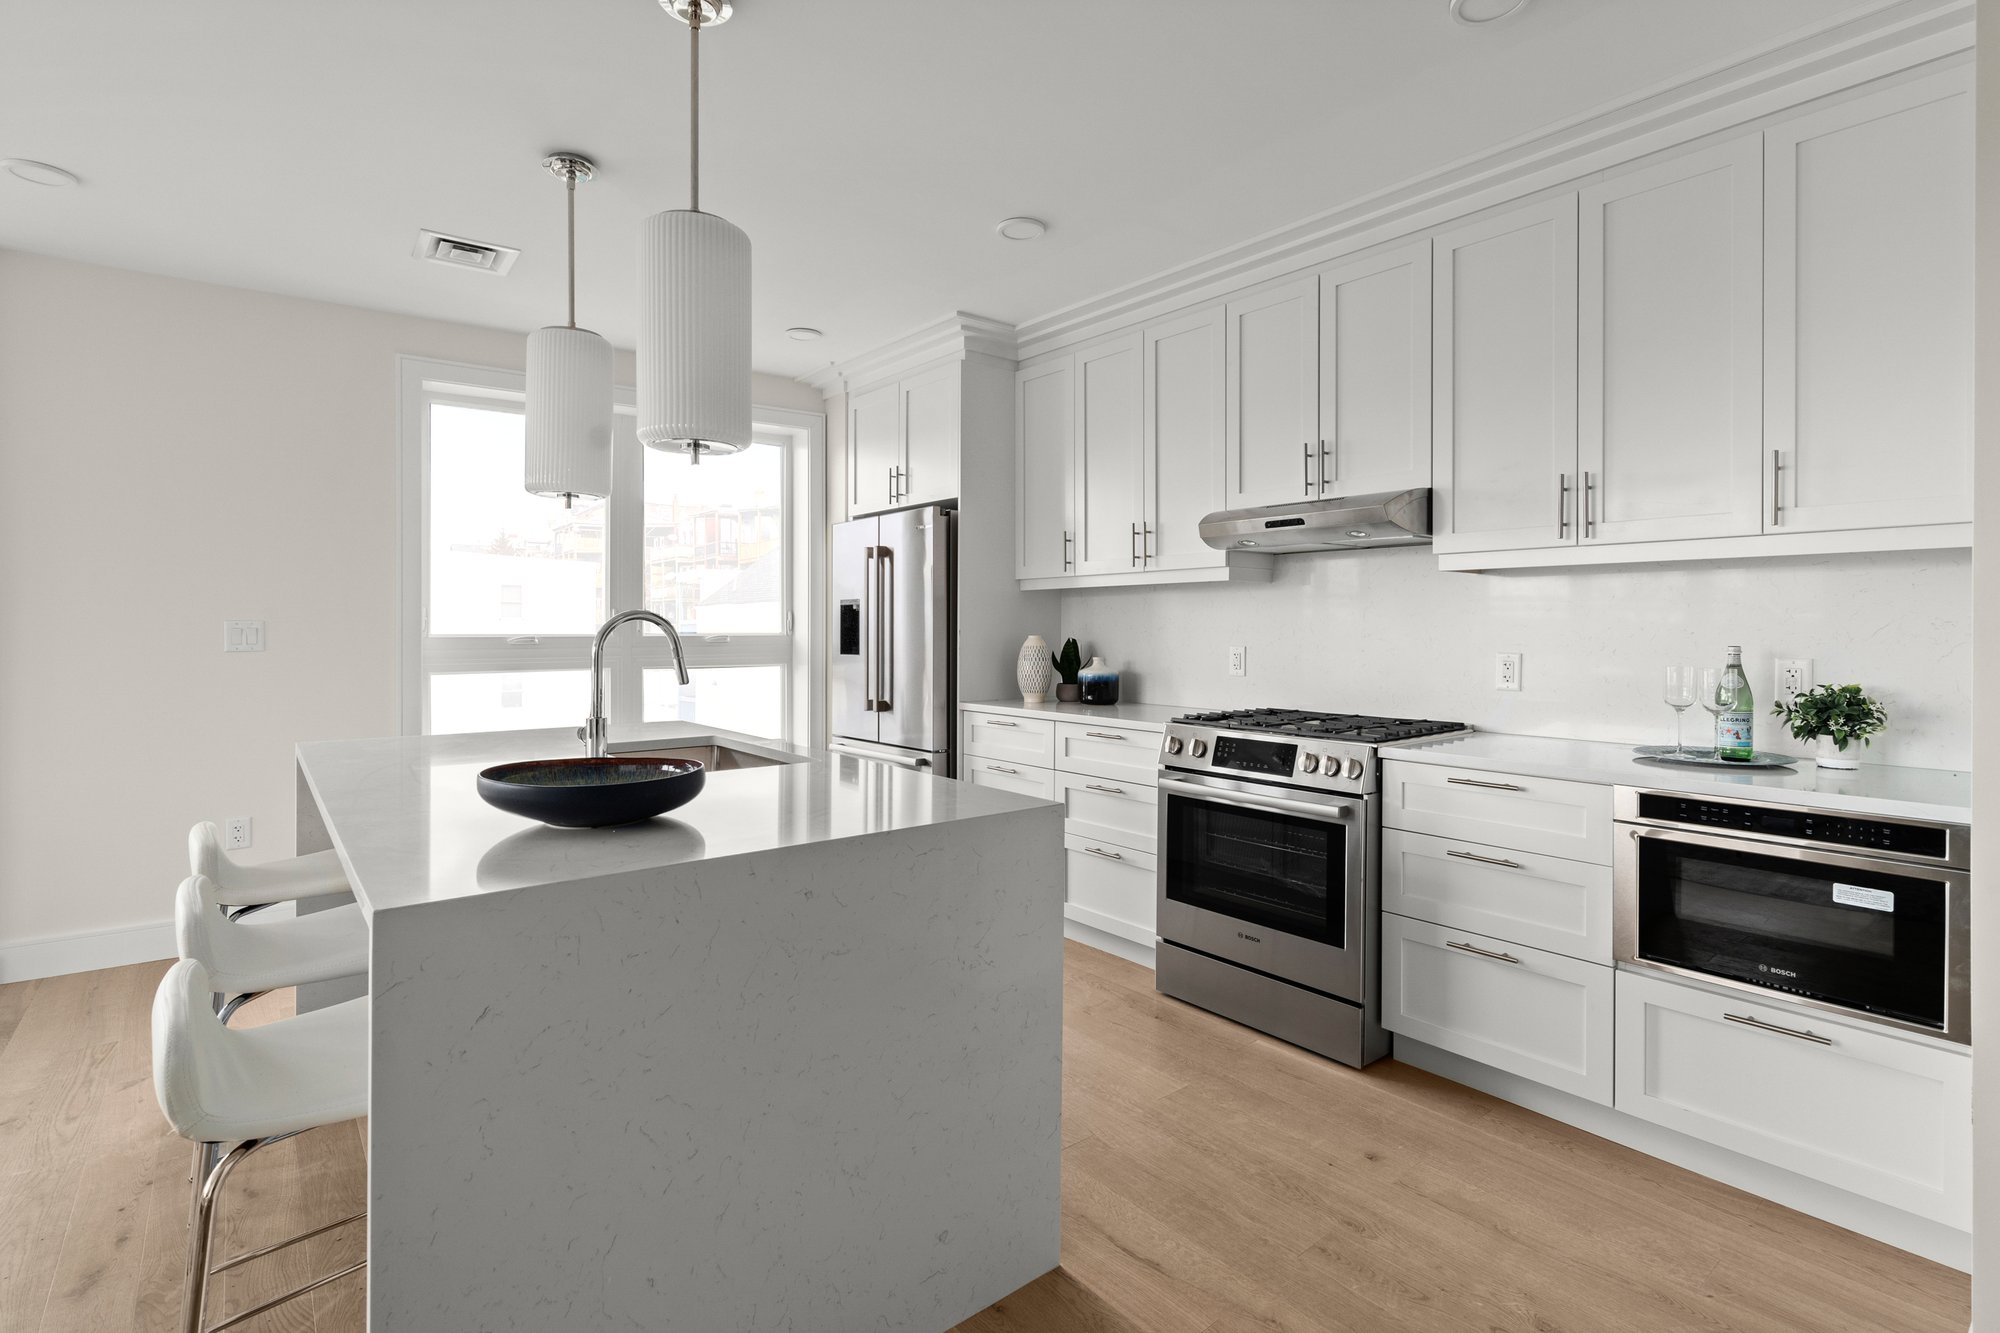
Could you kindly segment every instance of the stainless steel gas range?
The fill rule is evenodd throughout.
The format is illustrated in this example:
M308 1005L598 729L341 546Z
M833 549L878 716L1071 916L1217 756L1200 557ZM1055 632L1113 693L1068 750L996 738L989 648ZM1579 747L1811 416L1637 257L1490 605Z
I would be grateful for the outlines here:
M1379 776L1376 749L1384 744L1465 732L1459 723L1269 709L1186 715L1169 723L1163 735L1159 784L1157 989L1349 1065L1362 1066L1388 1053L1388 1038L1379 1025Z

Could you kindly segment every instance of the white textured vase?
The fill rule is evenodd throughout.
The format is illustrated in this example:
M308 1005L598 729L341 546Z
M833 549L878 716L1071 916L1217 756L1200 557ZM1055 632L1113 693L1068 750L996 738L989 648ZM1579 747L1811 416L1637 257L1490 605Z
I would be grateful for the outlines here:
M1037 704L1046 702L1054 679L1054 670L1048 645L1039 635L1031 635L1023 642L1017 662L1017 683L1024 703Z
M1815 763L1820 768L1842 770L1859 769L1859 760L1842 751L1837 747L1833 737L1823 735L1816 738Z

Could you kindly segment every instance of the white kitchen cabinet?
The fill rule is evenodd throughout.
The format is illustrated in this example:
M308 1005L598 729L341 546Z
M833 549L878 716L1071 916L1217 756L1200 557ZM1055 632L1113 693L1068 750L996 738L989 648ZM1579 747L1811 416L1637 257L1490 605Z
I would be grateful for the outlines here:
M1612 962L1613 873L1610 866L1384 828L1381 847L1382 910L1449 928L1462 929L1607 966Z
M965 755L1009 764L1047 769L1053 767L1055 748L1055 723L1049 719L969 711L964 712L963 747Z
M1428 487L1431 483L1431 247L1427 239L1321 269L1318 279L1317 449L1313 493L1319 499Z
M1613 969L1477 934L1385 913L1382 919L1383 1026L1391 1031L1608 1106L1613 1102Z
M1612 788L1602 785L1386 759L1382 766L1382 826L1487 847L1506 848L1599 865L1612 863Z
M851 397L849 408L848 504L850 513L857 516L894 507L899 489L898 473L903 463L900 385L893 382Z
M1440 554L1574 544L1577 530L1577 196L1567 194L1487 216L1437 234L1433 241L1433 401L1434 547Z
M1111 842L1068 834L1064 835L1068 862L1066 915L1073 920L1152 949L1156 939L1156 896L1154 855Z
M1762 150L1756 135L1624 172L1582 189L1580 199L1578 439L1581 500L1579 537L1586 544L1747 535L1760 531L1762 507Z
M1617 1110L1962 1230L1971 1226L1971 1052L1901 1038L1787 1006L1622 971L1617 974Z
M1135 333L1086 349L1076 357L1076 419L1072 489L1075 526L1072 568L1083 574L1131 572L1142 568L1142 516L1145 481L1142 342Z
M928 504L956 498L959 493L959 455L961 432L961 365L956 359L900 381L902 448L902 475L896 503L905 506Z
M1145 489L1142 543L1143 565L1155 569L1183 569L1223 565L1227 554L1206 546L1199 534L1200 519L1224 506L1224 310L1218 305L1150 325L1143 331Z
M1045 800L1057 800L1058 796L1053 772L1047 769L1006 763L988 758L968 757L961 767L963 778L975 785L991 787Z
M1014 569L1016 579L1056 578L1069 572L1075 533L1070 516L1070 461L1076 440L1076 358L1067 354L1021 369L1014 379L1014 492L1017 497Z
M1156 851L1157 837L1158 795L1156 786L1149 783L1117 781L1093 775L1059 770L1054 774L1055 796L1065 807L1065 832L1080 838L1152 854Z
M1068 771L1126 782L1151 784L1157 781L1162 733L1158 730L1133 727L1113 722L1089 723L1062 721L1056 727L1055 766Z
M1236 508L1298 502L1316 495L1318 420L1318 278L1308 276L1232 301L1226 305L1225 448L1225 507Z
M1969 67L1820 108L1766 130L1765 450L1777 488L1765 517L1766 531L1783 532L1968 522L1971 518L1973 355L1973 99Z

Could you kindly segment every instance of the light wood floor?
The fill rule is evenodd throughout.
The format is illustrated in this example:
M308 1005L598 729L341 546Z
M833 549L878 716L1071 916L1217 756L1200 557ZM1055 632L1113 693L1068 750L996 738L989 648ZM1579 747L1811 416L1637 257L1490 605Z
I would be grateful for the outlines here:
M1966 1277L1393 1062L1350 1071L1154 993L1150 972L1072 943L1066 961L1063 1267L963 1324L956 1333L1644 1333L1661 1330L1761 1333L1963 1333L1970 1316ZM151 1096L147 1014L162 963L0 987L0 1331L173 1330L182 1264L189 1150L163 1126ZM237 1171L224 1254L353 1212L363 1198L362 1134L352 1126L278 1144ZM337 1234L219 1288L224 1313L358 1256L359 1236ZM359 1275L241 1327L248 1333L361 1333ZM289 1001L273 995L246 1010L239 1023L282 1017Z

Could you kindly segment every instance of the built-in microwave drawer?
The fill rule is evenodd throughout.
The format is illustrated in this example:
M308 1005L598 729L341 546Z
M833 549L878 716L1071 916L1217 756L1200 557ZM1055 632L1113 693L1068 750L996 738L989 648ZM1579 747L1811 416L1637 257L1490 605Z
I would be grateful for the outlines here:
M1055 774L1049 769L1010 764L988 758L970 758L962 766L962 777L973 784L1005 790L1045 800L1057 800Z
M1386 911L1448 927L1463 929L1603 965L1612 963L1613 870L1608 866L1385 828L1381 841L1382 905Z
M1065 807L1066 832L1077 837L1105 841L1147 853L1155 852L1157 840L1158 794L1155 786L1057 770L1054 776L1059 799Z
M1056 767L1068 771L1133 782L1152 783L1157 776L1162 732L1138 729L1108 722L1103 725L1063 721L1056 725Z
M1612 788L1607 786L1387 759L1382 764L1382 825L1387 828L1605 865L1612 864Z
M1056 723L1050 719L968 711L963 714L964 749L967 755L1041 768L1054 768Z

